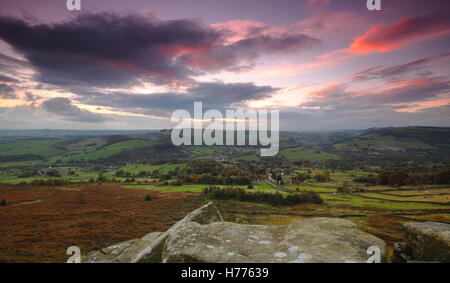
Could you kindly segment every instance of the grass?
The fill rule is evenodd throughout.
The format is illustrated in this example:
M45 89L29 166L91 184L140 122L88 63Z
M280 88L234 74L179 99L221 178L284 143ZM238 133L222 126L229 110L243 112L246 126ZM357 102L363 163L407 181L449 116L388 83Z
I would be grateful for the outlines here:
M311 186L299 185L291 184L293 185L282 185L282 187L293 191L297 191L296 190L298 187L300 191L308 190L306 191L312 191L320 193L328 192L326 193L332 192L336 192L336 188L328 188L315 186Z
M321 194L322 197L328 205L343 205L357 207L369 207L381 209L392 210L409 210L432 209L448 209L450 206L435 204L431 204L412 202L403 203L390 201L387 199L370 199L362 197L357 195L339 194Z
M17 167L28 167L37 165L44 164L44 161L38 160L34 160L32 161L16 161L4 162L0 162L0 168Z
M279 155L284 157L290 161L292 162L297 161L323 161L328 160L339 159L339 156L329 153L323 151L301 148L303 147L298 147L296 148L292 148L281 150L279 153Z
M9 140L0 140L0 149L1 155L13 155L34 154L46 156L50 156L59 154L63 151L57 149L57 144L62 140L60 139L15 139L13 141Z
M450 195L434 195L412 196L400 196L390 195L375 193L364 193L360 195L386 200L402 201L431 202L447 203L450 204Z
M422 195L424 196L434 194L446 194L450 195L450 189L438 189L432 190L434 189L420 190L416 190L406 189L408 190L397 191L393 191L385 192L385 193L394 195L409 196L413 196Z
M95 160L112 156L126 150L129 150L139 148L152 146L155 142L148 140L126 140L128 141L119 142L111 145L92 152L71 155L63 158L55 158L53 161L60 159L64 161L73 160L73 161L86 160Z
M436 148L429 144L414 138L399 137L395 137L391 135L381 135L378 133L370 133L351 140L334 145L335 150L350 151L372 150L391 151L418 150L425 150L434 149Z
M259 155L251 154L249 155L245 155L237 158L231 159L234 161L260 161L261 159Z
M172 186L167 186L145 185L125 185L122 187L126 188L141 189L158 191L171 192L203 192L203 188L204 189L210 186L215 186L217 185L197 184L192 185ZM247 190L253 192L260 191L276 191L271 187L264 183L255 183L253 189L249 189ZM218 186L223 188L226 187L234 187L246 189L248 186Z
M206 155L217 154L225 152L225 147L223 146L189 146L191 147L186 147L191 153L193 156L194 157L198 157L200 158L205 156Z
M8 205L0 208L1 235L0 240L0 262L20 262L24 263L35 262L65 262L68 257L66 253L67 247L74 245L79 246L83 254L127 240L139 238L151 232L165 231L189 213L204 204L204 199L197 195L182 193L152 192L153 200L148 202L143 201L148 192L143 190L128 190L121 188L117 185L107 184L101 184L69 186L80 190L68 191L62 191L58 188L48 187L34 187L22 186L18 187L0 186L0 199L7 199Z
M56 179L60 179L58 178L52 178L44 177L40 178L38 177L22 178L12 177L9 177L5 178L0 178L0 184L7 184L14 185L19 184L24 182L26 183L30 182L34 180L39 180Z
M132 164L118 168L108 173L111 176L115 174L118 170L122 170L126 172L129 172L133 174L137 174L142 171L150 172L152 173L157 170L161 173L167 173L171 171L173 171L177 168L181 169L185 168L187 164L185 163L175 163L177 164L162 165L140 164Z

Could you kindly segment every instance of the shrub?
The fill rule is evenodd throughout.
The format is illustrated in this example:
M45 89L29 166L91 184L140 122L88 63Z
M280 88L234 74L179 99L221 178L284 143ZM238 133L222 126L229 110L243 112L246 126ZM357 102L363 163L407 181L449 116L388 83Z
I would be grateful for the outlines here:
M247 189L254 189L254 185L253 184L249 184L248 186L247 184Z
M149 194L147 194L144 199L144 201L150 201L154 198Z
M71 183L64 179L45 179L47 180L39 179L35 179L30 182L29 185L34 186L64 186L69 184Z
M7 205L6 200L2 199L1 201L0 199L0 206L6 206Z
M109 181L108 177L102 174L99 174L97 179L96 182L99 183L107 183Z
M330 173L326 171L324 172L319 172L314 175L314 179L318 182L325 182L329 180L330 180Z
M396 171L391 174L389 178L389 185L394 186L402 186L406 184L406 180L410 177L409 176L407 173L400 171Z
M285 196L279 193L275 193L261 192L251 193L239 188L222 188L213 186L204 189L204 194L213 199L224 200L234 200L248 202L252 202L267 203L275 206L282 205L293 205L301 203L312 203L319 204L324 203L319 194L311 191L304 191L300 193L292 194Z
M78 204L82 204L80 205L87 204L87 200L83 193L78 193L75 197L75 203Z
M361 183L372 184L376 184L377 182L377 181L376 177L371 174L364 176L357 177L353 179L353 182Z

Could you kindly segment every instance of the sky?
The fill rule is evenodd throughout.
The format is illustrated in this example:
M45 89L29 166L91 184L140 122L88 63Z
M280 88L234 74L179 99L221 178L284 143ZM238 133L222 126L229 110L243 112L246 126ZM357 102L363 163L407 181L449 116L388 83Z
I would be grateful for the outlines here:
M280 129L289 131L355 129L398 126L450 126L450 4L448 0L381 0L382 11L369 11L364 0L81 0L82 11L67 11L65 0L1 0L0 5L0 129L160 129L174 127L169 118L176 109L192 110L195 101L203 101L203 110L252 109L280 110Z

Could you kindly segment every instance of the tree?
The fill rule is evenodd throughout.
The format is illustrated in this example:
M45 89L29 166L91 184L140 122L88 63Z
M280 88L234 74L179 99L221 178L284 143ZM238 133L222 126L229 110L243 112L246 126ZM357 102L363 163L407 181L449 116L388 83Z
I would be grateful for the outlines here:
M435 184L450 184L450 170L447 169L440 172L435 175L434 180Z
M377 183L379 184L377 185L387 185L389 184L389 180L392 173L393 172L383 172L379 174L377 179L378 179Z
M150 201L154 198L149 194L147 194L144 199L144 201Z
M337 188L337 192L342 193L352 193L352 189L350 187L348 182L346 181L345 181Z
M0 206L6 206L7 205L6 200L2 199L1 201L0 199Z
M324 182L329 180L330 178L330 173L327 171L323 172L316 173L314 176L314 179L318 182Z
M104 175L103 174L99 174L98 178L97 179L97 183L104 183L108 182L108 178Z
M406 173L402 171L396 171L391 174L389 178L389 185L396 186L402 186L406 184L406 181L409 177L410 176Z

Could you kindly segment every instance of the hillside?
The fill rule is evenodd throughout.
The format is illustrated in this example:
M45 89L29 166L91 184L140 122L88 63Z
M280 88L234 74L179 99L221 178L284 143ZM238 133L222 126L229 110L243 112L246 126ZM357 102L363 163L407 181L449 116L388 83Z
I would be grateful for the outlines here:
M169 130L141 132L133 131L128 132L88 131L80 131L34 130L32 131L17 131L15 136L11 135L15 131L4 131L0 136L0 167L12 167L40 165L56 165L71 164L131 162L136 161L195 160L260 160L258 147L228 146L185 146L177 147L172 145ZM280 152L278 157L291 162L302 161L322 162L330 160L348 159L358 155L361 159L366 152L385 155L405 153L411 152L418 156L431 159L441 156L448 156L450 152L450 128L405 127L399 128L371 129L363 131L307 132L298 133L294 132L280 132Z
M332 148L337 151L350 151L357 152L380 151L405 152L406 151L419 151L424 152L433 151L450 152L450 128L420 127L406 127L402 128L391 128L377 129L359 136L332 144Z

